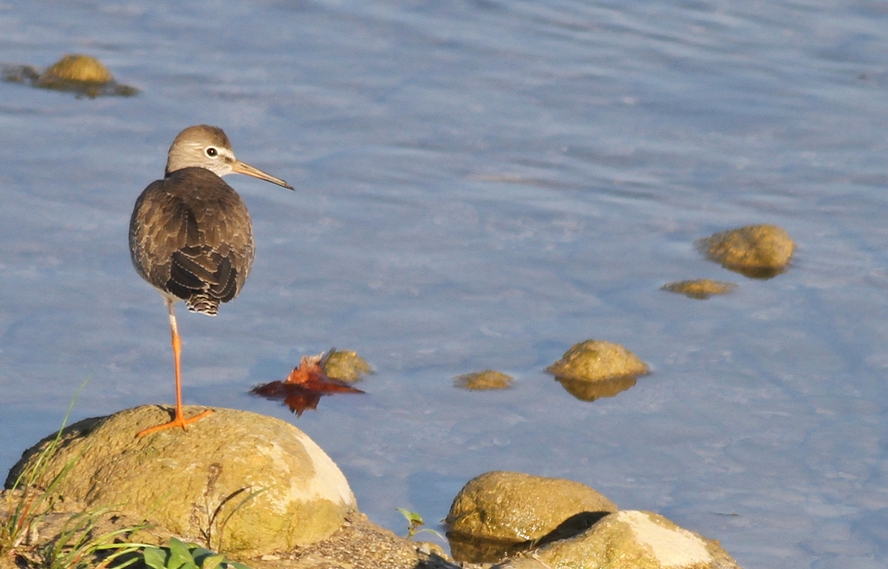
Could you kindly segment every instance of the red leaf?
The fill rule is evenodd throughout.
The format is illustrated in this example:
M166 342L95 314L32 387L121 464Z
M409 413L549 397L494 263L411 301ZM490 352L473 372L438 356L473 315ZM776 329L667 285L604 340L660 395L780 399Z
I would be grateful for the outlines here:
M303 356L300 365L293 370L285 381L275 381L252 388L251 393L271 399L281 399L299 417L305 409L316 409L319 401L323 395L335 393L365 393L351 386L344 382L328 377L321 366L325 353L317 356Z

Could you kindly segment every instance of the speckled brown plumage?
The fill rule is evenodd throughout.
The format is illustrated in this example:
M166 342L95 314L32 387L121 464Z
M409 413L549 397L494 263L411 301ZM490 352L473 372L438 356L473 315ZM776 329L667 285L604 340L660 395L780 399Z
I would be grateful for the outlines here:
M250 216L242 199L227 183L211 171L198 167L189 167L171 173L165 179L152 182L138 198L131 219L129 236L132 259L136 271L163 294L184 300L189 310L210 315L216 315L220 303L228 302L237 296L245 282L254 258L254 248Z

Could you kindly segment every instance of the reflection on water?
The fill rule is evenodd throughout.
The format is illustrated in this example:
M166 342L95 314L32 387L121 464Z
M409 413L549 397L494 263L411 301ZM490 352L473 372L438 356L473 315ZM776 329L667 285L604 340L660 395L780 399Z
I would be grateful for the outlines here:
M623 377L602 381L592 382L562 377L555 378L564 388L564 389L574 397L582 401L592 401L604 397L612 397L636 385L637 377Z
M274 381L254 387L249 393L273 400L281 400L298 417L307 409L316 410L321 397L338 393L361 394L365 392L353 387L345 381L327 376L327 370L332 356L342 353L332 349L324 353L314 356L303 356L300 363L284 381ZM355 357L351 359L350 372L343 375L358 375L355 368L363 369L366 362ZM337 372L343 369L343 359L338 357L332 369Z

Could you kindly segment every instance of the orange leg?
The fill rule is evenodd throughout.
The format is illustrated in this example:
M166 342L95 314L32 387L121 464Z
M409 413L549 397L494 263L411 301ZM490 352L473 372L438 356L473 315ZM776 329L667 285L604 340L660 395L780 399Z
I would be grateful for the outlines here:
M193 423L205 417L213 412L210 408L190 419L185 419L182 409L181 382L181 366L180 362L181 354L181 340L178 333L177 322L174 314L173 301L167 299L172 339L172 346L174 355L175 363L176 395L176 407L174 419L168 423L163 424L148 428L138 433L137 437L141 437L159 431L164 430L178 426L187 431L186 425Z

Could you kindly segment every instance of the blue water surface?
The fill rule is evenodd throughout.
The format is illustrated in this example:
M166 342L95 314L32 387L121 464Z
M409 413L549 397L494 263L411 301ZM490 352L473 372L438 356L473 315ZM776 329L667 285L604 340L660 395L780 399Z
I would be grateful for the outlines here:
M180 311L186 402L251 410L290 420L317 441L346 473L364 513L402 535L406 525L395 507L414 509L431 522L443 518L458 488L478 473L504 469L581 480L623 507L655 511L720 542L745 567L881 569L888 559L888 192L888 3L872 0L533 2L395 0L128 2L14 0L0 3L0 60L45 68L68 52L101 58L120 82L140 88L140 96L87 98L0 82L0 472L12 465L23 450L58 427L79 385L88 378L71 420L174 399L168 323L161 298L131 270L126 235L132 204L144 186L161 176L172 137L188 124L209 123L225 128L240 159L291 182L296 193L244 177L229 177L252 211L258 250L253 272L241 296L213 319ZM246 394L257 383L283 379L301 357L333 347L358 350L378 371L361 385L368 395L329 397L297 419L282 406ZM583 403L541 371L572 344L590 338L620 342L651 364L654 373L617 397ZM750 280L702 259L692 242L715 232L750 223L777 223L799 245L789 272L769 280ZM740 285L734 294L701 302L658 290L667 282L704 276ZM453 376L491 367L517 378L511 391L477 393L453 388Z

